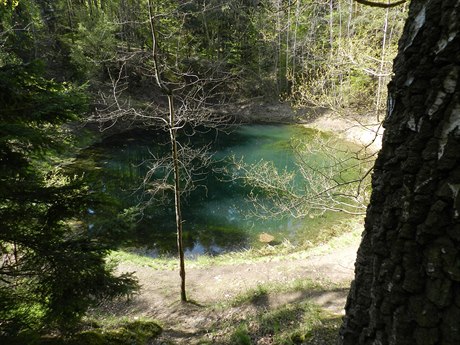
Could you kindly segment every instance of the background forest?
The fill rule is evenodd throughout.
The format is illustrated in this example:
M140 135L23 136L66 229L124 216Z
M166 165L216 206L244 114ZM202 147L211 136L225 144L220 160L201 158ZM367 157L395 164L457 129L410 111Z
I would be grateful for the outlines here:
M196 75L203 79L229 73L233 78L227 82L223 90L226 101L257 98L289 100L300 106L318 106L336 109L363 109L367 111L382 111L385 97L385 86L391 73L391 66L404 20L406 10L404 6L388 9L368 7L349 1L242 1L159 1L153 2L154 12L158 18L157 28L165 73L172 80L188 75ZM45 63L47 76L59 81L88 82L95 90L108 79L108 68L116 69L126 62L125 75L128 79L129 91L139 98L151 89L151 75L144 73L149 69L152 40L149 25L147 1L6 1L2 7L1 65L27 63L39 59Z
M112 123L120 113L124 119L139 113L131 109L144 108L162 115L166 100L155 80L155 68L179 96L213 109L222 109L238 104L287 102L297 109L322 109L345 115L367 115L380 117L385 111L386 89L406 13L406 5L385 9L362 6L351 0L192 0L188 1L106 0L0 0L0 193L0 248L2 256L0 267L0 336L8 336L30 331L46 333L57 330L63 334L74 331L88 307L102 299L130 294L138 288L135 277L128 274L117 276L104 259L117 244L110 229L127 227L125 218L115 215L112 222L101 224L99 233L87 233L86 215L90 204L101 203L110 212L110 205L117 202L91 191L83 176L68 177L61 168L75 156L80 124L94 121L95 115ZM155 18L159 56L156 69L152 56L154 46L149 15L149 3ZM198 92L192 87L199 84Z

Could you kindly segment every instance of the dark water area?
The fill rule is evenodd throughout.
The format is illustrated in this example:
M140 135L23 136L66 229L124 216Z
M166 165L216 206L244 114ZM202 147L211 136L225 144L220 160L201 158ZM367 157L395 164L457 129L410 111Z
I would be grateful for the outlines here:
M287 239L293 243L309 240L318 235L321 228L337 219L336 214L326 214L320 217L307 217L298 220L292 217L261 219L252 215L254 208L247 196L251 188L238 179L232 179L221 170L232 171L232 166L227 159L233 156L247 163L256 163L262 160L272 162L278 170L297 171L297 159L292 149L292 140L310 140L319 133L299 126L287 125L244 125L229 134L211 131L180 137L182 143L188 142L196 148L208 144L213 154L213 165L201 173L198 187L183 197L184 245L188 257L203 254L215 255L223 252L243 250L252 246L260 246L259 235L263 233L273 235L275 244ZM88 210L88 230L95 231L104 228L127 245L144 248L151 256L174 254L176 250L175 217L172 191L167 191L165 200L152 202L146 207L146 202L150 197L145 191L151 187L142 185L154 156L163 157L169 154L168 135L162 132L137 129L109 138L82 151L72 169L72 173L85 176L90 182L90 188L111 200L110 206L99 204Z

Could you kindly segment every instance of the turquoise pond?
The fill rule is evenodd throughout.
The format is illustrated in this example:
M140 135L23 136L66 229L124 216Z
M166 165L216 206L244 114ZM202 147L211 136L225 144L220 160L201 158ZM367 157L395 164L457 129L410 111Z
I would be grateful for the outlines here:
M252 188L238 179L231 179L227 173L234 170L230 156L249 164L265 161L271 161L277 169L293 172L298 171L298 159L292 148L293 140L306 141L325 134L296 125L244 125L227 134L211 131L179 137L183 143L188 142L196 148L207 144L213 153L213 165L200 173L198 187L183 197L184 243L187 257L203 254L215 255L224 252L242 250L249 247L264 245L258 241L261 233L273 235L275 244L287 239L294 244L315 238L322 229L337 220L337 214L327 213L321 216L308 216L300 219L289 216L264 219L254 216L254 206L247 197ZM102 223L109 224L110 231L120 235L120 240L128 246L141 247L151 256L174 254L176 249L175 219L171 193L166 193L167 199L155 201L146 206L145 201L151 199L142 183L154 156L162 157L168 154L167 134L161 132L136 129L123 134L111 137L82 151L73 166L73 173L84 174L90 182L91 189L104 195L113 202L111 208L95 206L88 210L89 231L96 231ZM116 219L118 214L130 214L123 222ZM311 159L328 160L327 156L312 155ZM302 189L302 180L299 176L296 181ZM138 205L144 205L141 213Z

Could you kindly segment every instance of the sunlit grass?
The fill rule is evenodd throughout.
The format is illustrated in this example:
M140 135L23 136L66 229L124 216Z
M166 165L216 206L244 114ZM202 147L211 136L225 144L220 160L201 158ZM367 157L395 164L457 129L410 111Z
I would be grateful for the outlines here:
M137 250L130 251L126 250L118 250L114 251L111 251L108 257L108 262L121 263L128 263L143 267L149 267L156 270L172 270L177 268L177 259L166 257L163 258L161 257L154 258L150 256L143 255L141 251Z
M243 320L228 320L226 324L217 328L214 332L219 344L225 345L236 344L244 345L257 344L288 345L301 344L322 344L327 345L335 343L338 335L338 330L341 323L341 317L323 311L319 306L307 301L291 304L287 304L272 310L261 310L255 314Z
M217 312L229 316L215 322L200 339L200 344L241 345L261 343L274 345L295 344L332 344L336 342L341 321L341 315L332 314L315 303L317 296L333 293L345 294L348 288L348 282L339 284L325 280L315 280L303 278L286 282L271 282L260 284L253 288L243 291L238 295L228 300L223 301L208 307ZM341 221L322 231L316 242L304 243L300 245L294 245L287 241L275 246L267 245L257 248L215 256L200 256L194 259L187 259L186 267L204 268L216 265L224 265L253 262L305 259L311 256L328 254L358 242L362 233L363 223L362 216ZM117 251L110 255L111 260L160 270L165 269L177 270L177 258L151 258L139 252ZM101 320L104 327L117 323L117 318Z
M270 294L304 291L324 290L328 288L320 283L309 280L301 279L303 280L298 280L292 281L288 283L265 283L257 285L255 288L249 289L239 294L229 301L219 304L224 308L228 306L239 306L246 303L252 303L256 304L266 297Z
M349 286L341 286L329 282L306 279L300 279L287 283L267 283L261 284L256 287L242 292L230 300L213 306L213 310L220 310L231 317L221 319L212 326L204 339L200 339L199 344L242 345L260 344L281 345L307 344L326 345L335 344L338 334L338 330L341 324L341 316L325 310L319 305L315 304L314 296L325 293L341 291L346 292ZM283 294L297 296L289 302L284 302Z

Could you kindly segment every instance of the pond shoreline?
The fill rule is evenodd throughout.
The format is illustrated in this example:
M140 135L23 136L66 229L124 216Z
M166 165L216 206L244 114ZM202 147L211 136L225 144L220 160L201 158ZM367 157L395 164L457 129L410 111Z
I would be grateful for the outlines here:
M312 128L324 132L331 132L338 135L340 139L353 142L364 147L369 151L374 152L380 150L383 132L381 124L374 115L370 116L352 115L340 115L327 108L310 107L298 108L294 108L287 102L276 102L268 103L262 101L258 102L253 101L244 103L223 105L212 110L217 114L228 118L230 124L298 124L308 128ZM118 135L137 128L145 128L145 123L131 120L122 120L109 124L104 124L93 121L89 121L83 124L77 125L70 125L69 128L74 130L85 128L94 133L98 133L96 141L103 140L109 137Z
M306 108L294 108L287 102L279 103L250 103L237 106L232 106L225 110L224 113L234 118L236 122L248 124L298 124L308 128L312 128L324 132L331 132L337 135L344 140L353 142L365 148L369 151L374 152L380 150L383 133L383 128L380 121L373 115L368 116L354 115L342 115L335 113L330 109L305 107Z

